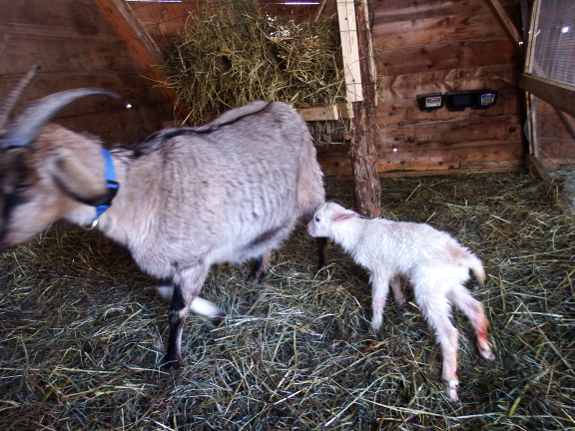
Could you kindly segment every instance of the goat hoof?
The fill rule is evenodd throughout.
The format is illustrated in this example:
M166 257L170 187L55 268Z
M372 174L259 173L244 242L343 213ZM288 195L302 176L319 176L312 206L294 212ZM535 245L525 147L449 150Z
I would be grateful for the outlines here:
M457 392L458 384L457 380L453 381L445 382L445 387L449 397L452 402L458 402L459 400Z
M163 371L178 370L181 368L181 359L172 359L165 357L160 367Z

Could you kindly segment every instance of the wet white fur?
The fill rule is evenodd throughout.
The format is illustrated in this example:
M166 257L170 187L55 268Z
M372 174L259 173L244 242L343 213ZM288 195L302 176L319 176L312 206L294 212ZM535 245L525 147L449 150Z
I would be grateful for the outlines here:
M472 253L447 234L422 223L398 222L382 219L365 219L355 212L344 208L334 202L328 202L320 207L308 225L308 233L315 237L327 237L340 245L358 263L369 271L372 286L373 330L379 329L383 322L383 311L387 299L390 283L395 298L401 305L405 302L400 288L401 284L400 275L408 278L413 285L415 300L435 333L443 355L443 376L450 398L454 401L458 400L457 390L458 382L456 375L458 342L458 332L451 322L451 304L455 305L467 315L476 330L479 354L488 361L495 359L486 336L488 323L482 304L472 297L464 285L469 279L469 269L473 271L479 281L484 282L485 274L481 261Z

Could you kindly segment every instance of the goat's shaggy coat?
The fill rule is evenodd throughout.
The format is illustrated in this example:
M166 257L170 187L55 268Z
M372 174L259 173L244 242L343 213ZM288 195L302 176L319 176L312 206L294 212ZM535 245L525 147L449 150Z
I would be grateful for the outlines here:
M458 381L456 376L458 341L458 332L450 320L452 303L467 315L475 329L480 356L492 361L494 357L487 336L488 322L482 304L471 296L463 284L469 280L469 269L473 271L479 281L484 282L485 274L481 261L473 254L445 232L441 232L424 223L397 222L384 219L366 219L354 212L330 201L320 207L308 225L308 234L317 237L327 237L339 244L358 263L369 271L372 286L373 330L379 329L383 322L383 312L391 284L395 299L403 306L405 301L400 289L400 276L406 276L412 283L416 302L434 330L443 355L443 377L451 400L458 401L457 391Z
M182 329L189 310L214 318L222 317L223 312L212 303L197 298L210 267L221 262L241 263L249 259L258 260L251 277L259 281L269 266L270 253L289 236L299 219L307 223L317 208L325 201L322 174L316 159L316 153L305 121L291 106L280 102L255 102L229 111L205 126L165 129L130 148L116 147L111 149L119 190L110 208L99 219L98 228L108 237L127 247L141 270L171 285L160 292L171 300L169 344L165 362L179 367ZM0 250L27 241L60 218L83 226L90 225L96 216L94 206L110 198L104 175L104 161L101 142L94 137L78 134L55 124L44 124L48 119L41 119L28 142L12 143L13 129L29 127L26 118L38 116L39 108L32 107L6 128L0 125L0 215ZM102 93L95 90L78 90L77 98Z

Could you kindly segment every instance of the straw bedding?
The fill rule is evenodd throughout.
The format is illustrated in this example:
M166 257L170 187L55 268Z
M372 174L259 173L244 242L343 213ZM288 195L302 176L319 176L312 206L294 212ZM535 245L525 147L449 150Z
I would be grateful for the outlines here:
M488 275L485 287L472 283L470 288L486 307L497 360L489 364L476 356L471 326L458 312L453 317L461 333L460 366L460 405L449 402L441 386L441 354L423 317L412 303L402 310L390 300L383 329L377 334L369 333L370 297L365 274L332 244L329 269L317 275L315 244L301 228L275 256L269 276L259 286L245 283L250 268L221 265L212 269L202 294L228 311L229 315L219 328L196 316L189 319L183 340L184 368L176 373L155 369L163 355L167 336L167 307L149 290L154 281L141 274L124 251L94 232L57 227L32 242L1 254L0 291L0 429L11 430L410 430L550 430L575 429L575 333L574 264L575 218L563 208L555 188L521 174L382 179L384 215L389 218L429 223L452 234L483 258ZM330 177L327 182L328 197L351 207L352 184Z

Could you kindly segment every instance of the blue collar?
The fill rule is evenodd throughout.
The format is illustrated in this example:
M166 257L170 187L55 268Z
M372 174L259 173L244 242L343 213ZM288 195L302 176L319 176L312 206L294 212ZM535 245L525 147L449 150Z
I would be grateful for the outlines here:
M113 198L116 196L119 186L119 185L116 181L114 168L112 158L110 152L106 149L102 147L102 154L104 158L105 162L105 178L107 183L107 187L109 191L109 197L108 201L100 205L96 206L96 216L92 224L92 228L96 226L98 222L99 217L111 206Z

